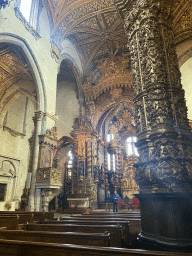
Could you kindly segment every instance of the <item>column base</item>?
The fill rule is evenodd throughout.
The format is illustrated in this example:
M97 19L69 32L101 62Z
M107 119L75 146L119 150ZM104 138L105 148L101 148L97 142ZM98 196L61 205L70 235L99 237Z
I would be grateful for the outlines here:
M138 238L144 248L154 248L166 250L175 250L173 251L182 250L192 250L192 194L180 193L162 193L146 194L142 193L134 195L139 199L140 203L141 217L142 230Z

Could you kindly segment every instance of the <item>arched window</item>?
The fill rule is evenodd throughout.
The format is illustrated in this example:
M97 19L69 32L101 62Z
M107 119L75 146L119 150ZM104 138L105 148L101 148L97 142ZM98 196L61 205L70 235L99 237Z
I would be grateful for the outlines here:
M73 157L72 150L69 150L68 155L67 162L68 176L70 179L72 174L73 161Z
M29 22L30 14L31 10L31 6L32 0L21 0L20 9L21 12L27 21Z
M110 141L114 139L114 135L112 134L107 134L107 142L112 142Z
M112 154L108 153L108 160L107 158L108 162L108 170L110 171L114 171L115 173L115 154Z
M129 137L128 139L127 137L126 143L126 147L127 155L130 156L132 155L139 156L138 151L135 145L136 141L137 143L137 138L135 137Z
M69 150L68 155L68 159L67 166L68 168L72 168L73 167L72 163L73 165L73 157L72 150Z

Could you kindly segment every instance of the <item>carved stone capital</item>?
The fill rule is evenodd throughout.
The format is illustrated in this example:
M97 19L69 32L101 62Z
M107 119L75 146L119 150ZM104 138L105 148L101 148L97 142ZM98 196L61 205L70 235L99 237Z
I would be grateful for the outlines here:
M35 116L33 118L34 125L36 125L38 121L42 121L44 114L45 113L41 111L37 111L36 113L35 111Z

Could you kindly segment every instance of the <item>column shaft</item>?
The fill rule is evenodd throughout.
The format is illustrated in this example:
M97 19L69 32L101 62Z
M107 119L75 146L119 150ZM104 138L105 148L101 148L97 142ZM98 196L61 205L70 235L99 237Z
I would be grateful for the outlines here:
M43 117L43 113L41 112L37 112L36 111L35 116L33 119L35 127L34 138L34 149L32 162L31 171L32 172L30 189L29 196L29 205L28 203L29 209L30 211L34 211L35 201L34 203L35 197L35 191L36 175L38 164L39 145L39 137L41 130L41 122Z
M117 5L124 20L127 37L131 55L131 65L133 77L134 97L136 112L137 133L138 139L137 147L140 155L138 167L136 173L136 179L142 191L144 192L192 191L192 153L191 146L192 148L190 129L187 117L187 110L184 97L184 92L181 85L180 76L174 42L172 23L171 10L172 0L142 0L128 0L126 1L118 1Z

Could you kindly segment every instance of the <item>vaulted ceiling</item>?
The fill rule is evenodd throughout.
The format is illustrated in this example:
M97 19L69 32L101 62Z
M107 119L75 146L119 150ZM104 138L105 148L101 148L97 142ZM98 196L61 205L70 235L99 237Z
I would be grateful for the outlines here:
M57 42L61 41L64 38L69 38L74 44L82 57L82 61L84 62L84 67L85 73L89 68L93 60L98 58L103 55L115 55L127 50L127 39L124 33L123 25L115 6L113 0L43 0L45 5L52 20L53 25L52 34L53 38L56 38ZM192 34L192 5L191 0L174 0L174 4L173 8L174 12L174 27L177 42L182 40L188 39Z
M28 79L32 80L32 77L30 73L27 69L27 63L25 58L20 48L12 45L10 44L9 44L4 43L0 44L0 79L1 83L0 90L0 100L6 92L7 90L11 88L11 86L17 82L22 79Z
M52 31L53 37L57 37L57 33L60 32L62 36L58 39L60 40L63 38L68 38L74 43L80 54L84 63L84 71L88 70L93 60L102 56L117 55L123 51L127 51L127 40L124 31L123 25L113 2L113 0L99 0L95 1L91 0L86 1L84 0L69 0L63 1L46 0L44 3L48 9L51 16L54 27Z

